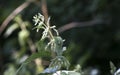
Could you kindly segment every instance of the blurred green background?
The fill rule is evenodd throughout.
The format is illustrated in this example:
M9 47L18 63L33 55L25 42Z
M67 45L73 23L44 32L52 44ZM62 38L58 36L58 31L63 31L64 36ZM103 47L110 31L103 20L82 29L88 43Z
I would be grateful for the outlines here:
M76 64L80 64L81 65L83 69L91 67L96 68L100 70L100 75L110 75L109 70L110 72L109 62L112 61L118 69L120 66L120 0L46 0L47 8L48 13L51 18L51 25L56 25L58 30L60 31L60 34L62 38L66 40L65 44L67 47L67 51L63 54L67 57L71 64L71 69L73 69ZM13 75L12 72L15 72L18 68L24 59L32 53L35 52L31 50L37 49L33 47L35 46L37 42L40 38L41 34L41 32L37 32L33 30L34 24L32 20L34 15L38 13L43 13L44 9L41 9L42 5L42 4L41 0L35 0L32 2L28 3L27 7L25 9L21 8L22 9L24 9L18 14L9 22L5 28L2 28L2 24L5 19L17 8L21 5L26 2L29 2L29 0L25 1L26 0L0 0L0 29L3 29L0 33L0 75ZM39 72L42 68L39 68L41 67L36 68L36 65L29 65L35 62L33 62L28 65L22 69L20 75L35 75L36 73L37 68ZM65 29L65 26L66 24L68 29ZM73 27L69 28L71 25L76 27ZM22 31L25 27L26 31ZM45 63L46 62L50 62L46 59ZM44 64L46 67L49 63L47 65L45 64ZM45 5L44 3L43 6ZM34 67L35 69L32 68Z

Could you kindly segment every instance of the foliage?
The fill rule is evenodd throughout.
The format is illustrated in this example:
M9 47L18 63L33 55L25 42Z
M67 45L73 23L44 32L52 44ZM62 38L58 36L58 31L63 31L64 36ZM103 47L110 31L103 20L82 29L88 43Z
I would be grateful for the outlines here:
M52 60L49 66L49 68L42 72L45 73L51 73L61 69L62 66L65 66L67 70L69 68L70 64L68 60L63 56L62 57L63 52L65 49L65 47L62 47L64 40L62 40L62 39L59 35L57 29L56 31L55 26L50 26L49 21L50 23L50 17L46 23L45 24L44 17L44 16L39 13L37 14L39 15L36 15L32 18L35 18L33 20L35 23L36 27L35 27L37 30L38 33L39 29L43 29L44 30L42 36L43 37L39 40L41 41L45 40L47 37L49 41L45 48L46 50L50 45L50 50L55 53L56 53L56 57ZM16 73L16 75L18 71L23 67L25 66L23 65L29 63L29 62L34 60L35 59L40 57L41 53L41 51L40 51L37 53L32 54L29 58L28 57L24 63L23 61L23 63ZM53 29L56 33L58 35L54 36L51 31ZM39 45L38 46L39 48ZM52 71L53 70L55 71Z
M90 67L90 69L97 68L100 72L101 75L110 75L110 70L109 61L112 61L115 65L118 70L120 60L119 62L120 50L119 52L120 46L119 47L120 43L119 44L120 38L120 20L119 22L120 14L120 4L120 0L68 0L63 0L65 1L57 0L46 0L46 1L48 5L48 14L52 16L51 19L51 24L53 25L57 25L57 29L62 26L68 24L72 22L80 22L79 27L73 28L60 33L59 35L64 38L66 39L66 40L62 46L66 45L67 49L63 54L70 62L72 64L69 69L73 70L76 64L80 64L82 67L82 69L86 68L86 69ZM42 46L38 48L38 52L39 52L43 51L40 56L44 63L44 66L31 65L24 67L24 71L29 72L30 75L35 75L36 71L39 72L43 71L43 67L44 68L48 67L49 62L52 57L51 54L47 49L51 49L49 44L48 47L45 52L44 50L43 52L44 47L49 40L45 38L45 42L43 44L41 40L39 42L38 39L43 35L41 34L43 30L40 29L38 33L32 30L33 26L32 25L32 16L37 13L42 11L41 9L40 11L41 5L41 0L36 0L37 2L31 4L19 14L17 15L21 15L18 20L17 22L15 19L10 22L0 36L0 68L0 75L3 75L3 72L10 72L7 70L12 70L9 68L13 68L17 69L22 62L21 61L33 53L34 53L35 48L33 47L38 45ZM1 9L0 16L0 23L1 25L3 21L17 6L25 2L25 0L12 0L8 1L4 0L0 0L0 11ZM96 21L99 17L103 22L104 20L104 23L99 23L93 24L90 26L85 24L89 23L90 24L89 20L90 21L94 19L95 17ZM25 31L19 27L23 24L25 24ZM33 58L30 58L30 62L37 57ZM52 30L55 34L56 36L56 31L55 33L53 29ZM31 43L31 39L32 41L32 45L30 45ZM10 65L11 63L13 67ZM21 34L24 33L23 35Z
M115 65L111 62L110 61L111 72L110 70L111 74L114 74L116 70L116 69Z

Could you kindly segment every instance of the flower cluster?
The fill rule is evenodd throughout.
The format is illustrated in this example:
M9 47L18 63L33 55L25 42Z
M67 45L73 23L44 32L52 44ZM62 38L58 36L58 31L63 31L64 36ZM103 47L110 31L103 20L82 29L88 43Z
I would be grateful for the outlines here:
M50 70L52 67L53 69L57 67L57 69L59 69L63 66L65 66L67 70L69 68L70 64L68 60L63 56L62 55L63 53L66 49L66 47L63 47L63 42L66 40L64 40L60 37L58 32L55 28L57 27L55 26L50 26L50 19L49 17L46 23L45 22L44 16L39 13L33 17L33 20L35 23L36 28L35 26L36 30L37 28L37 32L41 29L43 29L44 30L42 34L41 40L45 40L45 38L48 38L49 40L48 44L46 45L45 50L49 47L50 47L51 51L55 53L56 53L56 57L52 60L50 65L49 65ZM54 36L52 30L53 31L57 34ZM47 73L48 71L49 69L47 69Z

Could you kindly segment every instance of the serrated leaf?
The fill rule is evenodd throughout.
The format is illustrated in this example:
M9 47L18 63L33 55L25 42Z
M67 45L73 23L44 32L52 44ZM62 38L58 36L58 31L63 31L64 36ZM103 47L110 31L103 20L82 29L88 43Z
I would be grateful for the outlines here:
M41 57L40 53L34 53L26 59L18 69L15 74L16 75L17 75L18 72L26 65L37 58Z
M50 57L50 52L46 51L40 51L42 52L34 53L25 60L24 64L25 64L29 63L37 58L38 58L42 57L40 58L45 57Z
M44 40L41 40L37 42L38 53L39 52L44 51L45 48L44 47L46 46L44 42Z
M116 70L116 68L114 64L110 61L110 65L111 71L110 69L111 74L114 74Z
M26 59L24 63L25 64L29 63L37 58L41 57L41 53L34 53Z
M26 59L18 69L19 70L17 70L15 75L17 75L18 72L26 65L36 59L42 57L49 56L50 55L49 52L44 52L40 51L42 52L34 53Z

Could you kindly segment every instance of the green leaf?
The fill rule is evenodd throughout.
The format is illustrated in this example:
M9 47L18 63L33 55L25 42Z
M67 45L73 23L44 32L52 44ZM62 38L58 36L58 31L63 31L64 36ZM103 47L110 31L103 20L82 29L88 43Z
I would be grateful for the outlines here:
M53 59L49 66L49 67L53 67L58 66L58 69L61 69L59 68L64 67L68 70L70 65L69 61L63 56L55 56L57 57Z
M44 40L41 40L37 42L37 44L38 52L42 52L41 51L45 50L46 43L45 45L44 41L45 42Z
M69 75L64 72L61 72L60 75Z
M24 64L28 64L29 63L37 58L41 57L41 53L34 53L26 59L24 63Z
M23 61L23 64L17 69L19 70L17 70L15 75L17 75L18 72L26 65L37 58L41 57L41 53L34 53L26 59L24 63Z
M110 61L110 65L111 71L110 69L111 74L114 74L116 70L116 68L114 64Z
M34 53L25 60L24 64L28 64L29 63L37 58L48 57L49 57L50 53L46 51L47 52L41 52L43 51L36 53Z
M68 72L68 75L82 75L78 72Z

